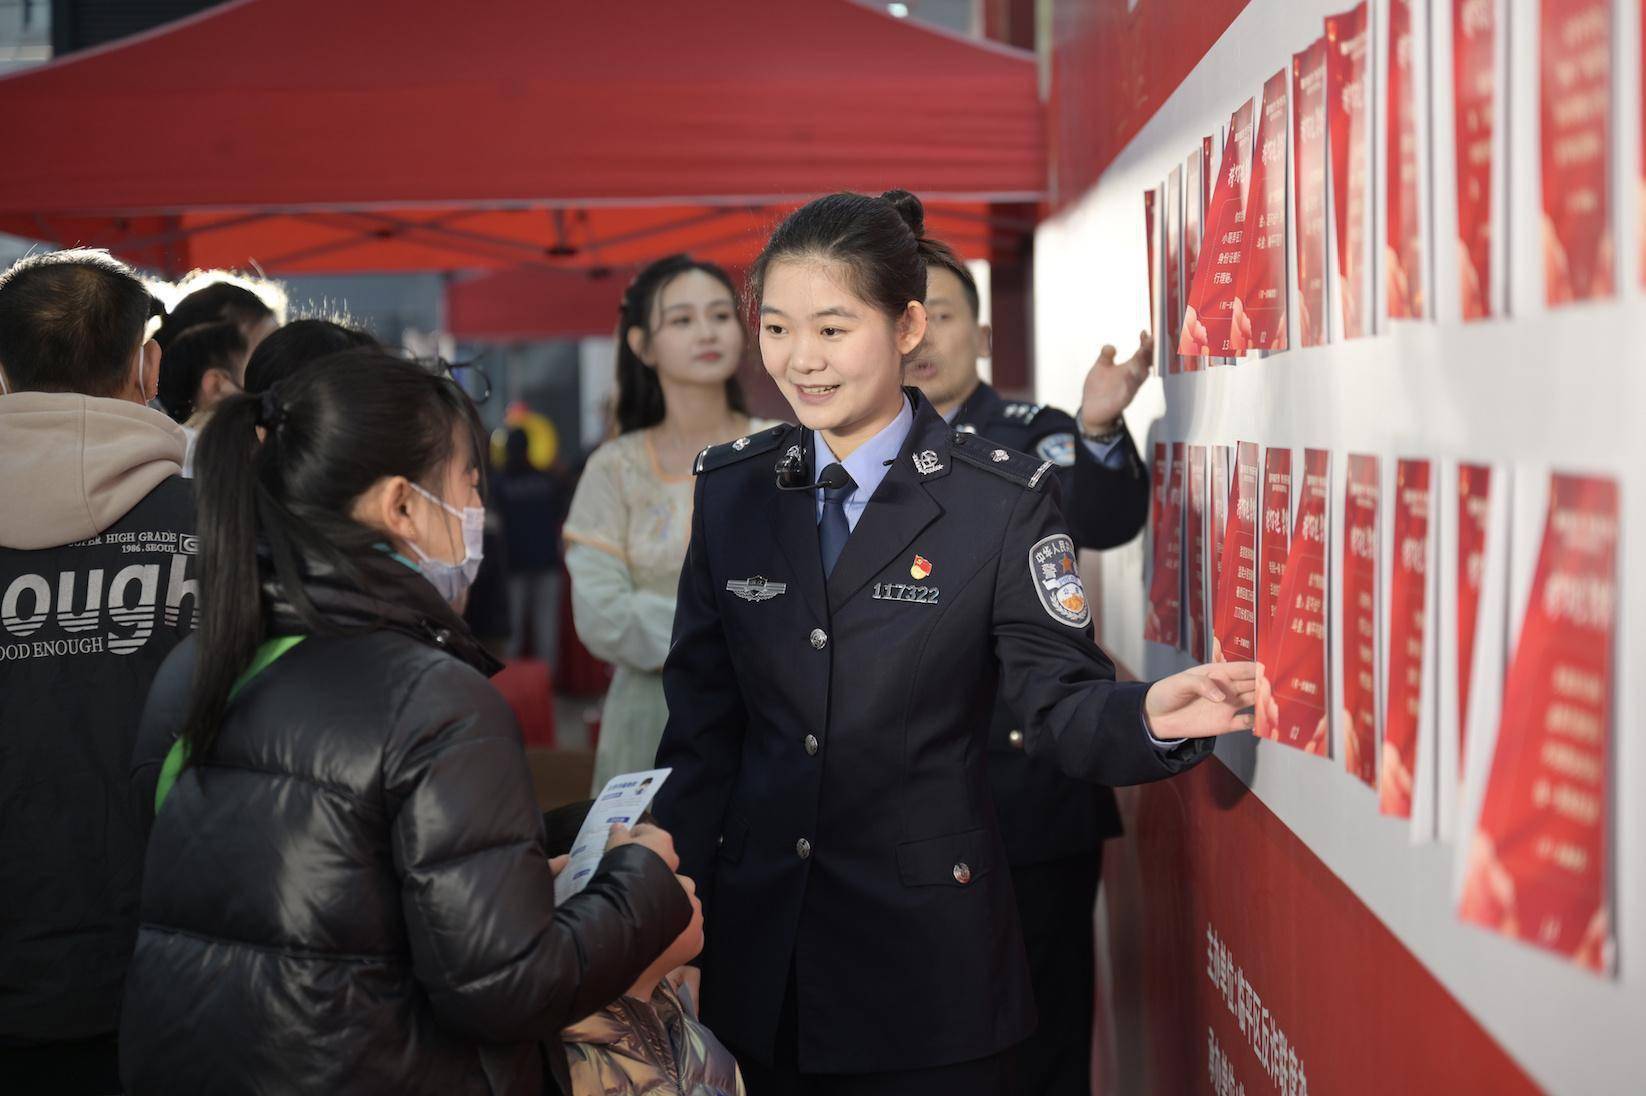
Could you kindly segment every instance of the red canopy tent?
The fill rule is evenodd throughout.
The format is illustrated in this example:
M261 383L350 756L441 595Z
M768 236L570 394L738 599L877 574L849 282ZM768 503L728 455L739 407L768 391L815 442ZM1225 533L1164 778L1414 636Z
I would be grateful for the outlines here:
M713 5L506 0L464 6L421 0L242 0L165 29L0 80L0 146L13 152L0 179L0 231L67 244L103 245L160 270L256 264L273 274L513 268L617 270L678 249L733 263L749 259L764 229L793 203L825 190L907 187L933 203L931 227L973 254L986 254L994 232L1016 235L1024 226L992 226L989 203L1038 201L1045 185L1044 134L1033 55L925 29L843 0L717 0Z

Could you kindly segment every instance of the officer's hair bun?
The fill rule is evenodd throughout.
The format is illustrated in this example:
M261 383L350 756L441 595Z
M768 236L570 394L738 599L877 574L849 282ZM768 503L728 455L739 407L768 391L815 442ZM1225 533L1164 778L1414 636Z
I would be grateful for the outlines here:
M881 198L890 204L908 226L917 240L924 237L924 212L923 205L917 196L907 190L893 189L882 193Z

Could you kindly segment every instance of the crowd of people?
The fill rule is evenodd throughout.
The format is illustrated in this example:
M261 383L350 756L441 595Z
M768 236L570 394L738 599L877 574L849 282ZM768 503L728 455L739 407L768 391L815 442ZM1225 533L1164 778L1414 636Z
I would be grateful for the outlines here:
M97 250L33 254L0 281L0 741L0 1077L20 1092L508 1092L737 1094L1075 1093L1088 1088L1092 995L1091 919L1105 838L1119 827L1109 787L1171 777L1207 757L1213 736L1250 728L1257 667L1229 663L1123 684L1097 644L1075 553L1132 538L1147 514L1147 478L1121 415L1149 369L1150 345L1122 364L1107 346L1086 378L1077 414L1002 399L977 374L989 340L972 274L949 247L925 235L919 200L902 191L820 197L783 220L740 287L715 264L673 255L639 270L621 299L612 435L592 453L560 526L561 499L512 436L495 475L477 408L443 365L413 360L342 321L285 318L282 303L233 278L192 282L168 310L133 269ZM579 641L616 668L603 711L593 792L621 772L669 768L649 817L614 828L589 885L557 905L567 826L540 813L513 711L488 681L527 633L552 663L564 564ZM512 641L497 651L463 615L487 559L488 510L505 512ZM796 421L751 417L735 376L752 344Z

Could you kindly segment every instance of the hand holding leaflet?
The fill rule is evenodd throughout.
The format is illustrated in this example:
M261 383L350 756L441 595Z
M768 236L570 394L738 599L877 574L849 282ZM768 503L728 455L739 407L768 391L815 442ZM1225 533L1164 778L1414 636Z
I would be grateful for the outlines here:
M587 886L608 846L608 837L620 844L630 841L647 845L664 858L672 870L678 867L678 859L673 857L672 841L665 832L652 827L641 827L642 832L612 834L613 827L634 828L669 774L671 769L660 769L619 775L608 781L586 816L574 842L569 861L555 878L555 902L560 905ZM662 849L643 831L655 831L663 840Z

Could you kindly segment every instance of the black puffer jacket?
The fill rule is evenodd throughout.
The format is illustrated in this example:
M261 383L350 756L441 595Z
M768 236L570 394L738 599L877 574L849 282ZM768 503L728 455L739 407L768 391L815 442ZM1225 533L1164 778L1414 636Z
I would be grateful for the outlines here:
M687 924L691 907L663 861L639 845L615 849L587 889L558 910L516 721L482 673L491 663L424 581L407 570L408 583L380 602L319 581L305 588L329 619L345 624L380 623L367 634L310 637L251 680L234 700L206 762L185 770L153 824L145 869L139 933L120 1031L122 1071L129 1092L537 1093L565 1074L555 1033L620 995ZM163 666L145 711L134 768L135 795L150 806L160 763L184 717L197 648L190 639ZM277 635L301 631L273 589Z

